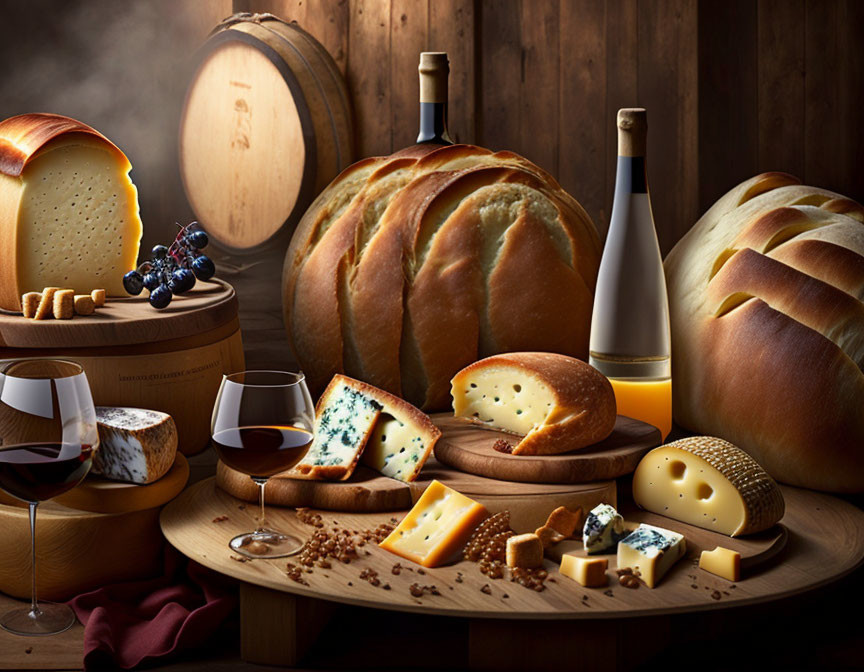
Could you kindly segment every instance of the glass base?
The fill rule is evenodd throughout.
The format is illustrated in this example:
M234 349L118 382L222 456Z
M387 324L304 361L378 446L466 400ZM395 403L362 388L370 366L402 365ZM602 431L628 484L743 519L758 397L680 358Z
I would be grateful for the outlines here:
M287 557L297 554L304 547L304 542L296 537L266 528L236 536L229 543L230 548L239 554L251 558L262 558L266 559Z
M44 601L39 601L38 610L34 613L29 605L8 611L0 617L0 627L7 631L17 635L26 636L45 636L58 634L67 630L75 624L76 618L74 611L67 605Z

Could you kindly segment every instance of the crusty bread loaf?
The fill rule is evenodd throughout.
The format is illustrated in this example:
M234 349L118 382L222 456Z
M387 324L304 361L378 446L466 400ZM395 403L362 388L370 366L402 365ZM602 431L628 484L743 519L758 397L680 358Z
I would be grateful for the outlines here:
M306 213L294 235L285 261L283 305L290 343L314 393L320 391L335 373L343 372L398 395L427 410L448 407L450 378L460 369L482 357L504 351L541 350L586 357L594 287L601 251L598 235L588 215L547 173L518 155L465 145L443 147L417 146L385 158L368 158L349 167L328 186Z
M679 424L697 432L721 436L747 451L777 480L796 485L837 492L864 492L864 217L864 207L830 191L799 184L793 176L769 172L746 181L722 197L674 248L665 261L672 330L674 417Z
M577 359L559 354L535 352L517 352L497 355L485 358L463 369L452 379L453 414L483 426L525 435L512 451L512 455L548 455L570 452L595 444L610 436L616 421L616 403L613 389L607 378L590 365Z

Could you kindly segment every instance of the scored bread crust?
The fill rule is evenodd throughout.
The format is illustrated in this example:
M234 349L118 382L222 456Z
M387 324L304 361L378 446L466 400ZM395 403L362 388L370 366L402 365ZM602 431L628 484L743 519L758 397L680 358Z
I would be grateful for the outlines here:
M485 370L511 370L540 381L552 391L555 397L555 405L543 425L529 432L512 451L512 455L547 455L564 453L584 448L607 438L614 429L617 413L614 391L607 378L583 361L562 355L542 352L519 352L492 356L476 362L459 372L452 380L453 389L468 383L472 374ZM488 423L475 418L465 418L472 423L488 427Z
M719 436L734 443L753 456L775 479L795 485L836 492L864 492L864 306L864 207L828 190L801 185L791 176L771 172L746 181L721 198L677 244L665 261L672 334L674 415L677 423L695 432Z
M587 356L588 324L601 248L597 232L584 210L546 173L518 155L465 145L410 148L387 158L369 159L345 170L313 204L299 224L287 253L283 276L283 309L290 343L307 376L314 394L336 373L345 372L405 398L423 409L443 409L448 405L448 380L461 368L483 356L510 349L543 349Z

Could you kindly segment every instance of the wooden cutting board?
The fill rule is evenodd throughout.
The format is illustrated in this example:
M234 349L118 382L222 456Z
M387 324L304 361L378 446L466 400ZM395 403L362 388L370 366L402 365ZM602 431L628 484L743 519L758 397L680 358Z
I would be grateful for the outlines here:
M633 472L644 454L661 443L661 433L655 426L624 416L618 416L613 433L602 442L572 453L557 455L529 456L512 455L496 451L492 447L497 440L502 439L512 444L518 443L518 436L481 427L444 413L431 416L443 433L435 447L435 456L441 462L458 470L498 480L537 483L579 483L616 478Z
M610 480L579 484L530 484L499 481L453 470L430 457L417 481L409 484L385 477L363 466L358 467L351 479L343 482L309 481L277 476L271 478L265 490L266 505L294 507L306 506L322 510L361 513L389 512L409 509L432 481L437 480L478 501L493 513L504 510L511 510L511 525L519 532L533 531L543 523L551 510L559 506L588 510L602 502L615 505L617 500L616 483ZM238 498L250 502L258 502L258 490L249 477L220 463L217 468L216 482L221 489Z

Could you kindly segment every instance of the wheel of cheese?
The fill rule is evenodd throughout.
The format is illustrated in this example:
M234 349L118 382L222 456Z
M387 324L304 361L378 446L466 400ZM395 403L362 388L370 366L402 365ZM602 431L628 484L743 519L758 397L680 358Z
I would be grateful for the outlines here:
M216 242L233 251L255 250L289 232L317 193L352 159L352 117L345 83L335 63L320 43L294 23L287 24L273 16L241 14L226 20L202 48L199 66L187 93L180 129L180 168L187 196L199 220Z

